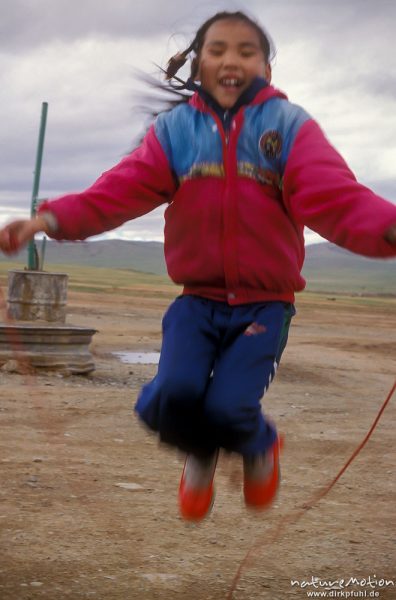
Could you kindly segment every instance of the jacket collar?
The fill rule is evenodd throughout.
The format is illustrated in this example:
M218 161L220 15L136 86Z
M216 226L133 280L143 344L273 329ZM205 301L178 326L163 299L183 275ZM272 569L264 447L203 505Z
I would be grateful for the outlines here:
M205 90L190 79L187 82L187 89L195 92L189 102L199 110L205 111L209 108L216 113L223 123L228 127L233 117L242 106L259 104L264 102L274 96L288 99L284 93L269 85L265 79L258 77L253 80L249 87L242 93L233 107L229 109L225 109L219 105L217 101Z

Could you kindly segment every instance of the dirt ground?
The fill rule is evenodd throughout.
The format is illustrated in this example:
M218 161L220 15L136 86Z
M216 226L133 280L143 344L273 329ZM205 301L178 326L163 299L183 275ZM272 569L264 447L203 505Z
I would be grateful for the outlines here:
M327 597L374 597L388 600L396 598L395 505L395 396L390 402L371 439L331 492L296 521L294 515L331 481L367 433L395 379L396 300L354 300L307 295L299 299L288 346L276 379L265 398L264 407L287 437L282 462L282 485L278 500L271 510L257 514L245 510L241 492L241 471L239 458L221 456L216 479L217 496L212 515L200 525L185 523L178 517L176 498L183 457L161 445L135 420L133 405L140 386L155 374L155 365L123 365L111 352L127 350L160 350L160 318L171 297L166 293L96 295L69 293L68 322L98 329L92 346L97 370L89 376L66 376L59 373L35 373L28 375L0 370L0 600L48 599L143 600L278 600L307 598L312 591L325 591L325 582L333 582ZM231 590L232 581L248 551L249 555L235 589ZM283 518L281 536L271 541Z

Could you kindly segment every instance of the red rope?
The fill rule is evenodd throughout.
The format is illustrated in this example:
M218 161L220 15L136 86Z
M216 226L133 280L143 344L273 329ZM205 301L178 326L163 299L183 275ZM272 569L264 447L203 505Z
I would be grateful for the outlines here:
M382 405L367 434L357 447L350 457L332 480L315 494L310 501L294 511L284 516L274 530L272 535L265 534L265 543L262 537L256 541L250 548L241 562L232 582L226 600L232 600L235 591L242 574L253 561L253 556L255 552L260 550L264 544L271 544L280 539L285 529L290 525L298 522L307 511L316 505L328 494L369 440L396 389L396 380ZM29 378L30 372L28 361L18 356L18 349L21 344L18 338L18 334L14 335L10 330L9 335L10 345L15 353L15 357L22 365L22 371L27 378ZM13 322L8 316L6 310L6 303L2 288L0 287L0 309L4 316L4 320L7 325Z
M312 498L312 500L301 507L283 517L271 536L265 535L265 543L262 537L252 545L241 562L232 582L230 589L227 596L227 600L232 600L234 592L243 573L253 561L253 554L256 556L255 552L260 550L264 544L271 544L280 539L282 534L286 527L299 521L304 514L310 509L319 503L321 499L327 495L344 473L352 462L361 451L371 436L379 421L384 411L396 389L396 380L382 405L373 423L365 437L355 450L350 457L331 482L318 491Z

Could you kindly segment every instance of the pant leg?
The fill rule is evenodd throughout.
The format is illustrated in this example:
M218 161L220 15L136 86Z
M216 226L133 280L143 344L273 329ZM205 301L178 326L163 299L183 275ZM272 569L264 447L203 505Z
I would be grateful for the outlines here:
M213 325L211 302L192 296L183 296L176 299L169 308L163 319L163 341L157 375L152 381L143 387L137 401L135 409L142 420L153 430L159 432L161 441L174 445L184 451L205 455L213 452L216 446L215 441L206 434L203 404L219 343L219 334Z
M263 452L275 441L276 433L274 426L265 419L261 409L261 399L273 378L282 353L286 345L290 321L295 311L292 305L279 302L269 303L236 308L233 312L233 316L220 354L215 364L213 377L205 399L205 413L209 422L215 430L220 445L231 451L246 455L253 455Z

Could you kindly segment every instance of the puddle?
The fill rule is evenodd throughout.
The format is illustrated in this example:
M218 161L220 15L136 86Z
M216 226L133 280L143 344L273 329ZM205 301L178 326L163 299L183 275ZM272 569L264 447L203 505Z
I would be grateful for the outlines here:
M158 364L159 362L160 352L114 352L113 354L119 358L123 363L130 364Z

